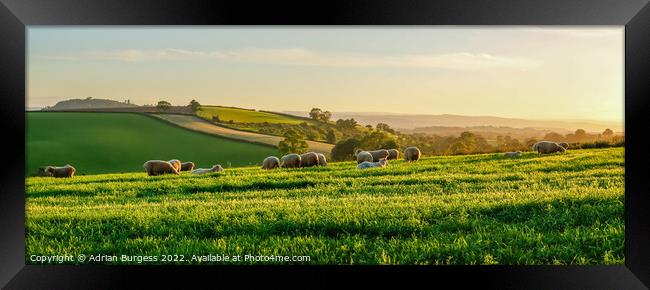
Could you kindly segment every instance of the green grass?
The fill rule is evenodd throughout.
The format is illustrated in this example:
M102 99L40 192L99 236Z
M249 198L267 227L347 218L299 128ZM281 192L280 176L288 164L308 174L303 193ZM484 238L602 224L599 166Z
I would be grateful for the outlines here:
M290 117L290 116L265 112L234 108L215 106L202 106L197 112L197 116L211 121L213 116L218 115L218 116L222 122L227 122L231 120L236 123L261 123L266 122L270 123L299 124L303 122L310 122L310 121L296 117Z
M124 113L73 113L51 112L28 112L27 115L26 174L36 173L39 167L47 165L61 166L69 163L76 167L78 174L90 174L124 172L143 172L142 164L149 159L162 159L167 160L175 158L184 161L194 161L198 167L209 167L215 164L238 166L258 164L267 156L277 154L277 149L271 147L231 140L194 132L173 126L159 120L138 114Z
M70 179L26 178L27 198L26 255L82 254L149 255L171 254L194 255L309 255L313 264L624 264L624 148L603 149L571 150L567 153L541 156L531 153L512 159L493 154L425 158L417 163L393 162L387 168L358 171L352 162L333 163L328 167L265 171L255 168L237 168L206 176L169 176L147 177L142 173L83 176Z

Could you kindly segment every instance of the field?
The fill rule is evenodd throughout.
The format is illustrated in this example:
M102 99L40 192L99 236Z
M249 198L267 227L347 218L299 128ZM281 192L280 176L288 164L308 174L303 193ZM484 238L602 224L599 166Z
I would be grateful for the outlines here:
M417 163L394 161L386 168L358 171L352 162L332 163L329 167L265 171L252 167L236 168L206 176L169 176L147 177L144 173L112 174L59 179L32 177L26 179L26 255L98 254L119 255L184 255L186 264L192 255L308 255L312 264L624 264L624 152L623 148L569 150L566 154L538 155L525 152L521 158L509 159L497 154L490 154L425 158ZM126 263L115 260L106 264Z
M262 159L270 155L277 155L277 149L271 147L221 138L195 132L174 126L144 115L129 113L99 113L27 112L27 126L26 155L27 159L26 174L36 173L39 167L47 165L61 166L69 163L75 166L78 174L89 174L143 171L142 164L149 159L177 159L194 161L198 167L210 167L214 164L221 164L225 167L261 164Z
M248 142L264 144L275 147L277 144L285 138L276 136L244 131L232 129L216 125L195 116L174 114L154 114L153 116L182 127L195 131L203 132L209 134L226 137L232 139L240 140ZM329 155L334 145L326 143L306 140L309 150Z
M273 123L298 124L304 122L311 122L301 118L278 114L235 108L215 106L202 106L199 111L196 112L197 116L211 120L213 116L218 115L219 119L225 122L231 121L238 123L264 123L262 122Z

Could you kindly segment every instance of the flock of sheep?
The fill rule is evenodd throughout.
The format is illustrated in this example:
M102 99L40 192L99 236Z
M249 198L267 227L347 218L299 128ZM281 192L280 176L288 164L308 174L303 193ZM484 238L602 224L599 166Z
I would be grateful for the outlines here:
M264 159L262 163L262 169L268 170L278 168L297 168L319 166L327 166L327 162L326 158L323 154L314 152L309 152L302 154L291 153L279 158L274 156L270 156ZM204 174L214 172L219 172L224 170L222 166L218 164L210 168L196 168L193 162L182 162L176 158L168 161L160 160L150 160L144 163L143 167L149 176L153 176L165 174L180 174L181 171L189 171L193 174ZM388 160L393 160L399 158L399 151L396 149L382 149L370 151L359 149L354 152L357 163L357 169L363 169L379 167L386 167L388 164ZM532 150L542 154L548 154L558 152L566 152L569 146L568 144L563 142L559 143L548 141L541 141L536 143L532 146ZM68 164L62 167L46 166L40 169L40 175L54 177L73 177L76 170L72 165ZM409 162L418 161L422 155L421 151L416 147L409 147L404 150L404 160ZM503 153L508 157L514 157L521 156L521 151Z

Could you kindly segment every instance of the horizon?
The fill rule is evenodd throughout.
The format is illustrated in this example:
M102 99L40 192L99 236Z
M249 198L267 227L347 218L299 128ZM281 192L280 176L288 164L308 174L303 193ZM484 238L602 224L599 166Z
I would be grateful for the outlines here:
M623 122L623 28L618 26L552 28L523 26L517 27L325 28L91 28L28 27L28 90L26 108L51 106L65 98L85 98L110 99L144 105L166 100L175 105L183 105L194 99L205 105L233 106L278 111L309 111L313 106L334 112L410 115L448 115L509 118L529 120Z

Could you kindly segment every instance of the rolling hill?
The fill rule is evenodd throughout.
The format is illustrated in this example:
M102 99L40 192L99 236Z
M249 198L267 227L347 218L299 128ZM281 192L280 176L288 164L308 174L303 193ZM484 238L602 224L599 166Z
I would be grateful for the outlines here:
M195 132L169 124L142 114L122 113L56 112L27 112L27 126L26 155L27 159L26 174L36 173L39 167L47 165L61 166L69 163L77 167L77 174L89 174L143 171L142 164L149 159L162 159L167 160L175 158L185 161L194 161L198 167L209 167L217 163L225 167L234 166L257 165L268 155L277 155L277 149L273 147L228 139Z
M152 116L171 123L191 130L224 137L231 139L277 147L278 143L285 138L282 137L238 130L216 125L198 117L188 115L170 114L152 114ZM329 155L334 145L326 143L306 140L309 150Z
M202 106L196 114L200 117L209 120L211 120L213 116L218 116L221 121L226 122L231 121L238 123L265 123L263 122L279 124L277 123L292 124L299 124L303 122L313 122L306 118L270 112L239 108L216 106Z

